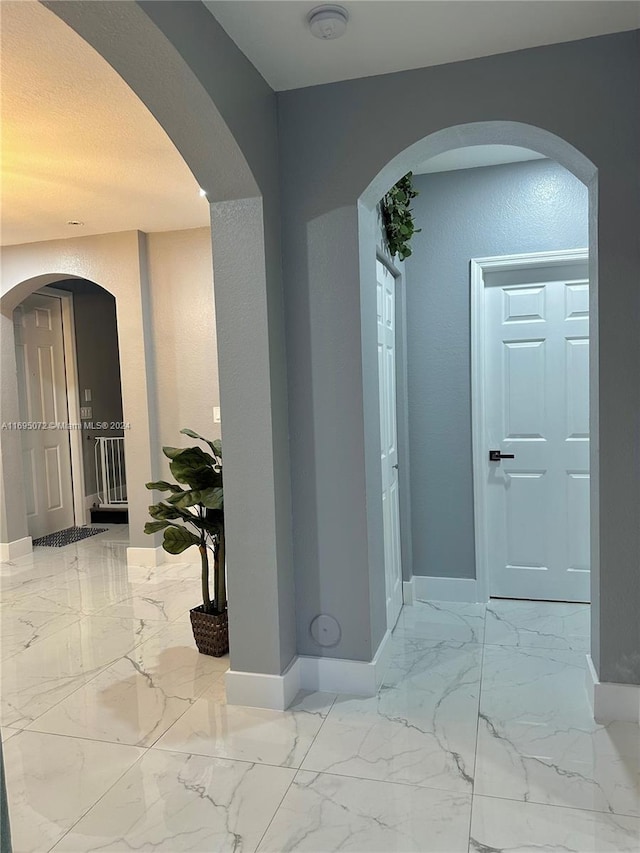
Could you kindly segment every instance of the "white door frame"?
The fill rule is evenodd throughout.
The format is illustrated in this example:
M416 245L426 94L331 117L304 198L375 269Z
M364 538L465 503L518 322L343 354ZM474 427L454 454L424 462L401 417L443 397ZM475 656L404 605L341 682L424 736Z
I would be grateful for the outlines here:
M75 329L73 296L71 292L55 289L52 285L34 292L42 295L61 299L67 406L67 423L81 426L79 386L75 337ZM81 527L87 525L84 479L83 448L83 429L69 429L71 475L75 526Z
M397 390L398 363L397 352L397 289L401 280L401 275L399 271L386 255L378 250L376 257L376 270L378 262L386 270L393 280L394 284L394 292L393 299L395 320L394 325L394 374L395 392L393 399L394 418L396 426L396 452L399 460L399 449L400 441L399 436L397 411L398 407L397 402L398 397ZM398 553L399 587L401 599L400 608L396 617L390 625L388 605L390 601L387 597L387 628L390 632L395 627L404 599L404 579L402 553L402 544L400 514L401 514L400 479L399 469L397 467L398 523ZM383 533L385 557L385 585L386 595L388 595L387 584L387 566L386 562L387 546L391 544L387 542L387 532L383 523ZM382 379L378 372L378 394L380 395Z
M489 600L490 584L488 558L488 534L486 518L487 486L487 439L485 433L485 376L484 353L485 307L485 274L497 271L507 271L547 265L565 266L588 259L588 248L559 251L519 254L472 259L470 263L471 307L471 396L472 418L472 457L476 566L476 597L478 602L485 602Z

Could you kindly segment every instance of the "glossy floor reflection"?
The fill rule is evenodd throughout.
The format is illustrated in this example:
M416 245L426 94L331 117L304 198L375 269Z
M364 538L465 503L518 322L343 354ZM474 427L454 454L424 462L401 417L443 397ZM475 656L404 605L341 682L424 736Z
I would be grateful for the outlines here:
M637 726L618 724L605 727L593 723L583 686L589 633L588 606L494 601L489 606L424 602L404 609L394 633L392 659L379 696L366 699L347 695L301 694L287 713L227 706L223 678L229 662L199 655L194 647L187 611L198 597L198 566L174 562L153 569L126 566L127 529L113 525L108 532L62 549L38 548L32 556L2 565L0 572L2 635L2 731L15 853L63 851L191 850L199 853L313 851L460 853L541 850L592 853L640 850L640 738Z

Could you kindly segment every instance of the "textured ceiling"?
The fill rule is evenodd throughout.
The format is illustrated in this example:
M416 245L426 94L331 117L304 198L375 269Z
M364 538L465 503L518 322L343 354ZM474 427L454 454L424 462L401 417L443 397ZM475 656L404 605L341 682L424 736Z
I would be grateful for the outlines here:
M577 39L640 27L640 3L610 0L414 0L336 0L349 11L350 21L344 36L334 41L322 41L312 36L306 25L308 11L320 4L320 0L205 0L205 4L274 89L283 90L433 65Z
M1 3L1 46L0 65L2 89L1 112L2 125L1 234L3 245L126 230L161 231L209 225L208 203L200 195L195 179L164 131L122 79L95 51L53 13L33 0ZM82 220L83 226L68 226L67 220Z

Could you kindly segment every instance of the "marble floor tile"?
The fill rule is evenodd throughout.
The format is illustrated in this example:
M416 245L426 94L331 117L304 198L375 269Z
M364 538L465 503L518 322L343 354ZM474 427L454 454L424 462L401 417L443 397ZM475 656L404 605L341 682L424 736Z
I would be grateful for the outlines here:
M130 583L127 595L117 602L99 611L100 615L167 622L171 622L185 614L200 602L199 577L195 572L189 584L180 578L161 576L152 582Z
M122 574L111 575L107 572L100 571L100 566L94 564L90 575L75 568L69 568L53 577L34 580L12 589L3 590L2 597L4 604L14 610L43 611L49 613L77 614L78 616L94 614L119 601L129 595L129 588Z
M0 563L0 598L10 592L21 588L25 589L39 584L44 581L51 584L60 576L69 570L78 560L77 556L70 558L65 556L47 561L34 560L30 554L28 557L20 558L12 562L6 562Z
M58 614L42 611L20 611L9 609L2 613L0 623L0 648L2 659L6 658L31 647L40 641L54 634L77 621L80 617L74 614Z
M387 715L359 714L327 719L302 764L303 769L326 772L366 779L435 787L458 792L469 792L472 786L474 767L475 721L466 726L449 725L440 729L429 718L419 719L405 711ZM348 703L351 709L363 700L339 698L338 704Z
M479 643L483 643L485 619L485 604L453 602L428 602L416 601L413 606L403 608L393 635L416 639L445 640Z
M493 796L635 816L640 815L640 738L637 726L623 723L601 726L593 720L584 689L584 657L582 653L556 650L485 647L476 766L476 793Z
M467 850L471 796L411 786L300 771L294 781L258 849L262 853L332 853L337 850L355 853L457 853Z
M148 623L143 620L106 618L90 616L82 618L29 648L2 661L1 724L11 726L24 727L95 676L107 666L162 629L161 623Z
M302 765L303 769L383 781L398 782L446 789L450 791L470 792L473 781L480 679L481 646L438 643L430 645L425 640L416 640L395 649L384 684L376 698L339 696Z
M474 796L469 853L534 853L545 851L552 853L636 853L640 848L640 821L633 818L551 806Z
M101 743L88 740L23 731L8 740L3 746L14 853L46 853L73 825L142 755L143 751L133 747Z
M199 654L191 637L188 646L184 642L185 630L181 624L174 623L162 627L161 633L146 641L112 664L36 720L29 728L33 730L71 735L140 746L150 746L187 710L194 704L197 698L223 676L224 663L213 657Z
M157 748L288 767L298 768L325 719L335 698L332 694L313 693L300 695L288 711L284 712L230 705L226 705L224 683L216 684L183 715L156 744Z
M126 565L126 569L124 569L128 582L132 584L152 584L174 579L180 579L187 583L192 583L194 578L199 578L200 574L200 567L192 564L175 563L171 562L152 567L131 565Z
M149 750L73 828L55 847L55 853L105 851L153 850L174 853L181 851L236 853L254 851L292 780L295 771L283 768L154 750Z
M195 579L199 579L201 570L199 562L188 559L188 552L180 556L185 561L168 560L157 567L158 575L164 579L180 579L186 582L191 582Z
M438 701L444 692L448 697L452 692L458 696L467 695L477 703L479 689L482 649L481 645L455 641L443 641L406 637L393 637L389 663L384 675L383 684L389 686L402 686L408 690L430 694Z
M500 645L560 649L572 649L588 652L590 647L590 606L586 604L574 604L550 602L515 601L492 599L487 606L485 643L489 645Z

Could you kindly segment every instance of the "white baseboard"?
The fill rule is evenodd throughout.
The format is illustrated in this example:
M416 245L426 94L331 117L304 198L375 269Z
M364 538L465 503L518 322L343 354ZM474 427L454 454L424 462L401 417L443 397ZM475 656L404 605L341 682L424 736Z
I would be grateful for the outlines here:
M31 554L33 550L32 537L28 536L20 539L5 543L0 543L0 560L5 561L10 561Z
M478 585L476 579L469 579L438 577L413 576L414 600L461 602L478 602Z
M391 649L391 633L387 630L371 662L323 657L300 656L298 660L300 667L300 689L337 693L349 693L354 695L371 696L376 694L388 666Z
M127 548L127 564L131 566L154 567L160 565L164 562L164 549L161 547L130 547Z
M292 703L300 688L300 681L299 658L296 658L282 675L273 675L230 670L225 675L226 696L228 704L262 708L284 711Z
M231 670L226 673L225 679L228 703L277 710L286 710L300 689L333 693L346 693L363 696L375 696L380 686L389 662L391 650L391 633L387 631L372 661L368 662L351 660L305 656L297 657L283 675L269 675Z
M178 555L172 555L165 551L162 546L156 547L127 547L127 564L131 566L154 567L170 562L187 563L199 563L199 556L196 550L189 550Z
M600 723L621 722L633 722L640 725L640 685L636 685L606 682L600 682L590 655L587 655L586 687L595 720Z
M412 577L410 581L403 581L403 604L408 606L413 605L415 598L415 592L414 577Z

